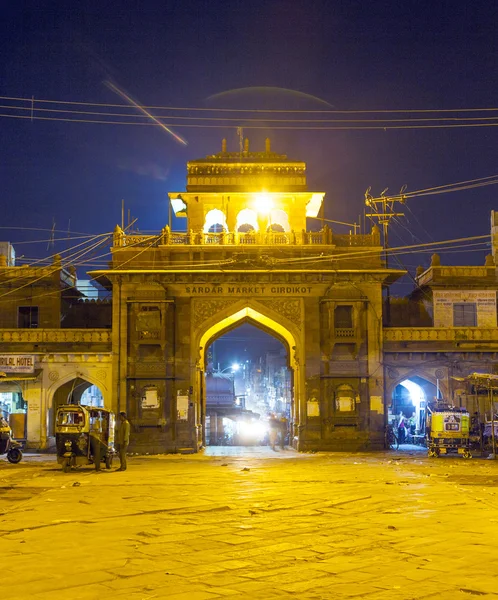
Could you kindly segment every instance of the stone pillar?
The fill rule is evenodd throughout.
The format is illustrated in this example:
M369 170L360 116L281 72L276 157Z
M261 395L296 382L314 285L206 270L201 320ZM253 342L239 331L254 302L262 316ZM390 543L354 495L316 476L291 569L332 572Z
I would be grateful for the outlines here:
M218 419L216 412L215 414L211 414L210 419L210 434L209 432L210 445L215 445L217 441L218 433L218 427L217 429Z
M217 433L216 444L219 445L223 442L224 436L224 432L223 417L216 416L217 428Z

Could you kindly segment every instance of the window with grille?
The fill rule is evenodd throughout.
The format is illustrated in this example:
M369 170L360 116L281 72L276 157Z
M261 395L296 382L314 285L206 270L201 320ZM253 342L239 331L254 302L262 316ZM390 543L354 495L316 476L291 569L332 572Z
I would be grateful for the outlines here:
M477 326L477 312L475 303L454 303L453 306L453 327L473 327Z

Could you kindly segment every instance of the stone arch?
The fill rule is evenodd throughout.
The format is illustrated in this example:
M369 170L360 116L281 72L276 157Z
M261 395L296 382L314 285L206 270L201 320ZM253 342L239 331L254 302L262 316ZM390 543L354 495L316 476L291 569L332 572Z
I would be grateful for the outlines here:
M236 231L241 231L241 227L245 226L250 226L254 231L258 231L259 227L257 213L252 209L245 208L237 214L236 225Z
M448 397L449 390L446 381L443 379L437 379L434 374L432 374L422 369L416 368L408 371L404 371L402 374L398 374L392 380L386 377L385 394L386 401L391 398L396 387L401 384L402 381L416 377L424 379L435 386L439 386L440 391L443 397Z
M217 312L211 317L203 322L193 334L192 338L198 358L196 365L192 365L194 372L191 380L195 382L194 398L199 407L200 417L200 424L204 429L205 404L206 400L202 390L202 380L204 376L205 362L205 351L213 340L221 336L228 331L237 327L243 323L248 322L265 331L283 343L287 349L289 366L293 377L293 395L291 424L295 434L298 430L300 421L305 418L304 402L305 396L304 371L300 363L300 351L304 344L299 328L281 315L273 314L272 310L257 302L241 301Z
M52 384L47 391L47 422L46 424L48 436L53 436L53 431L55 419L55 414L57 406L63 403L56 399L56 393L73 381L80 381L85 384L80 386L80 390L76 386L81 384L77 383L73 391L78 389L78 398L82 387L83 391L93 385L97 387L102 394L104 408L111 409L111 403L110 392L104 383L87 373L83 373L79 371L72 371Z
M210 229L215 226L220 226L226 233L228 230L228 228L226 220L226 216L221 210L217 209L212 209L206 213L205 218L203 230L205 234L206 233L210 232Z
M284 211L279 209L273 209L270 211L270 215L268 229L273 229L274 226L280 226L285 233L290 232L291 230L288 214Z

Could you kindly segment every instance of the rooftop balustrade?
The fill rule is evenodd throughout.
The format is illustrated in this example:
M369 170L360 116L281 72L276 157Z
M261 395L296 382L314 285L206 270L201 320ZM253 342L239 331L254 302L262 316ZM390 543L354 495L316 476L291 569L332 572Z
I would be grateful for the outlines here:
M7 343L11 344L20 343L28 344L59 343L90 343L111 344L111 329L0 329L0 343Z
M438 342L442 341L449 342L470 341L470 342L493 341L498 341L498 328L468 327L459 327L451 328L419 327L415 328L411 327L401 327L399 328L384 328L384 342L429 342L433 341Z
M209 233L191 231L187 232L171 232L167 226L157 235L125 234L120 228L116 228L114 235L114 247L130 248L135 247L150 247L183 245L192 246L242 246L246 245L253 246L261 245L266 246L301 245L325 245L341 247L365 247L380 246L380 238L378 233L368 234L334 234L329 228L318 232L246 232L231 232Z

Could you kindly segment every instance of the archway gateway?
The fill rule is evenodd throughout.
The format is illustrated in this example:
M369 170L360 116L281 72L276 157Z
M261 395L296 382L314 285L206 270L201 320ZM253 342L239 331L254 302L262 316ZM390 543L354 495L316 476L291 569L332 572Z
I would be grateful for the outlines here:
M133 425L129 449L135 452L196 452L203 444L205 392L202 386L206 351L210 341L246 319L283 341L289 350L289 365L293 373L292 443L297 450L354 450L381 447L384 441L384 375L382 364L382 287L393 283L403 272L386 268L377 227L364 234L338 234L326 226L308 228L308 218L317 218L325 193L307 188L305 163L271 151L269 140L262 152L251 152L247 141L242 152L228 152L224 142L221 152L188 163L186 191L168 193L175 216L188 219L184 232L171 231L172 220L158 236L129 234L120 227L115 228L111 267L90 274L113 290L113 407L127 412ZM224 232L214 233L205 230L206 217L209 213ZM268 231L268 225L277 222L285 231ZM245 211L242 224L237 217ZM289 221L282 222L284 212Z
M299 422L301 398L301 372L297 355L298 342L295 335L286 327L272 318L253 308L247 306L237 311L223 317L207 327L198 339L197 345L199 358L196 369L194 397L198 399L200 435L199 442L204 446L206 442L206 393L205 382L206 352L212 342L226 333L246 322L250 323L281 341L286 349L289 368L291 372L291 387L292 395L290 419L290 443L297 444L296 436Z

